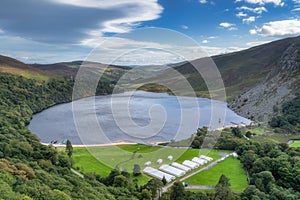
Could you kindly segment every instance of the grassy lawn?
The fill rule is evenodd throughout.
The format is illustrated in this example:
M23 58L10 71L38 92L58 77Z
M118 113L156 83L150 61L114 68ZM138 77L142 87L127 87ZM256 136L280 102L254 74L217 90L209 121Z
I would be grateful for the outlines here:
M242 167L239 160L235 158L231 157L227 158L227 159L208 170L201 172L190 178L184 181L190 185L208 185L215 186L217 183L219 179L222 174L226 175L230 180L231 185L231 189L236 192L242 192L247 186L247 178L246 173Z
M139 144L134 145L126 145L112 146L100 147L78 148L74 148L73 154L74 166L79 168L84 172L94 172L102 176L106 176L110 173L111 169L117 166L121 169L129 172L130 173L132 172L134 164L139 164L142 170L144 167L144 163L148 161L152 161L151 167L158 168L162 164L157 164L156 162L159 158L163 159L163 164L169 164L173 162L173 161L182 162L187 159L190 160L194 157L201 155L199 154L211 156L215 160L221 157L220 152L228 152L230 151L207 150L204 149L200 150L194 149L172 148L164 148L157 146L150 146ZM144 175L138 177L139 184L142 185L152 178L151 177ZM172 155L174 159L171 161L166 158L170 155Z
M300 140L297 140L293 142L290 146L291 147L300 147Z

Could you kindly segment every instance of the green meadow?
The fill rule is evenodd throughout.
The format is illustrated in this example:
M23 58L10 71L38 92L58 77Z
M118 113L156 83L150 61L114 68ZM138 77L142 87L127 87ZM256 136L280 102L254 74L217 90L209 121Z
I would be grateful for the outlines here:
M297 140L293 142L290 146L291 147L296 147L294 148L299 147L300 147L300 140Z
M247 176L245 170L243 169L239 160L235 158L231 157L229 157L215 166L208 170L203 171L191 177L184 182L188 183L190 185L200 185L215 186L218 182L219 179L222 174L226 175L230 180L231 188L234 192L242 192L247 186L248 185L247 180Z
M165 148L157 146L150 146L139 144L132 145L126 145L110 146L100 147L78 148L74 148L73 155L74 165L84 172L94 172L102 176L106 176L110 173L111 169L116 167L122 170L129 171L127 172L132 173L133 168L134 164L139 164L142 170L145 166L145 162L151 161L151 166L157 168L162 164L157 164L156 162L159 158L163 159L163 164L169 164L175 161L180 163L186 160L190 160L194 157L201 155L207 155L211 157L215 160L221 157L219 154L222 152L230 153L230 151L211 150L205 149L197 149L169 148ZM141 185L146 184L145 183L152 178L146 175L138 176L138 183ZM173 156L173 160L171 161L166 158L170 155Z

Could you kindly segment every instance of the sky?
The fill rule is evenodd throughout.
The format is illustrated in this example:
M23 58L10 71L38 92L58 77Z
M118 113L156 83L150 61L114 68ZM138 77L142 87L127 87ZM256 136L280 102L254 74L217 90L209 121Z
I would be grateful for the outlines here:
M92 58L96 61L104 63L111 63L125 65L146 64L159 64L174 63L203 57L206 52L208 56L237 51L279 39L300 35L300 0L37 0L0 0L0 54L12 57L27 63L51 63L64 61L85 60Z

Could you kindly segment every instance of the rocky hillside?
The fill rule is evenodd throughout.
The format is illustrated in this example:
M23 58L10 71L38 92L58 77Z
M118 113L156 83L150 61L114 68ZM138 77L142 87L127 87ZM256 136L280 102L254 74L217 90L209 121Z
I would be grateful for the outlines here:
M300 75L300 65L299 63L300 59L299 38L294 38L289 40L291 42L287 48L283 51L279 58L275 60L274 64L271 66L271 70L264 79L253 87L247 90L240 95L229 102L229 106L239 114L246 117L251 119L260 121L267 122L273 114L283 103L292 99L297 95L299 95Z

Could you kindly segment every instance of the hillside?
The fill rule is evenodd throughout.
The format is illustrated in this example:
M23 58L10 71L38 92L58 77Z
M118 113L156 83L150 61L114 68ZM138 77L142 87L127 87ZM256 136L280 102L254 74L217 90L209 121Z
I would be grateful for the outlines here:
M300 76L299 63L300 37L294 37L281 40L258 46L238 52L222 55L212 57L220 72L226 89L228 103L231 108L242 116L256 120L263 121L268 121L273 113L273 107L276 106L280 107L284 101L291 100L299 91ZM207 89L202 78L194 68L191 63L201 66L208 58L201 58L190 63L186 63L180 66L174 68L185 76L195 90L197 95L202 96L208 96ZM158 76L158 80L164 78L164 82L175 84L177 80L170 76L170 70L167 70Z
M43 71L39 69L34 68L24 63L12 58L0 55L0 72L3 72L17 75L21 75L27 78L32 78L38 80L47 80L51 77L54 77L54 75L47 72Z

